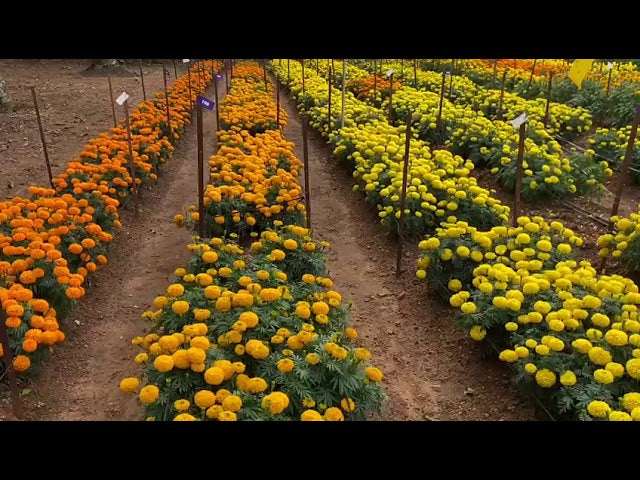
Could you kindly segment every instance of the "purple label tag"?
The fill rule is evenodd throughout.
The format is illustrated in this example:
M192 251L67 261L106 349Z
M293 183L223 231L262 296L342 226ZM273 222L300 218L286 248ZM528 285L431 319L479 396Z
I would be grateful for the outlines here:
M451 71L445 71L445 73L444 71L445 75L450 75L451 73Z
M222 77L222 75L220 74L216 74L216 78L219 79L223 78Z
M200 106L209 110L213 110L214 103L212 100L208 99L205 97L198 95L197 98L197 105L201 105Z

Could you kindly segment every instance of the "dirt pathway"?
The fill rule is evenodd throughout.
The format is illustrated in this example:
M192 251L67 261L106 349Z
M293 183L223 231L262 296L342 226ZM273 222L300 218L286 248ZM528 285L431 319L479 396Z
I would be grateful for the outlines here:
M123 227L117 234L109 255L109 265L90 278L91 284L76 311L62 323L69 340L57 347L33 387L33 393L26 397L28 418L35 420L139 420L143 415L134 398L127 398L118 391L118 384L123 377L135 375L139 370L132 360L137 348L129 343L134 336L144 334L150 325L140 317L155 297L164 291L173 272L189 258L190 254L185 247L192 239L187 229L178 229L172 222L173 214L184 212L188 205L196 203L197 167L197 147L194 123L188 129L184 140L167 163L157 184L143 193L138 221L130 210L123 214ZM216 135L215 113L204 110L203 114L204 122L204 153L206 159L214 152ZM219 85L219 98L226 94L222 80ZM213 87L209 87L206 95L213 99Z
M359 333L359 343L372 351L374 364L383 370L390 408L379 418L386 420L533 420L533 408L516 394L515 387L511 385L507 368L495 360L481 360L477 346L456 326L453 309L439 304L428 297L424 283L417 281L414 274L418 247L408 243L403 259L404 273L397 279L395 275L395 242L378 223L377 216L367 207L360 192L353 192L351 172L337 164L319 135L312 130L309 145L310 179L312 210L312 227L319 237L331 242L332 246L329 256L330 275L343 295L354 302L353 321ZM295 154L302 160L302 136L300 118L288 94L282 89L281 97L289 115L289 124L284 130L285 137L296 144Z

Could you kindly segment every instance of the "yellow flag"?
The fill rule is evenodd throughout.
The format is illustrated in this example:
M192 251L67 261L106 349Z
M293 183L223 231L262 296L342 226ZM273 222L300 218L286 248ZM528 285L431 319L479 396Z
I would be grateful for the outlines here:
M577 59L572 64L568 73L568 77L576 84L579 89L581 89L582 83L587 74L591 67L595 59Z

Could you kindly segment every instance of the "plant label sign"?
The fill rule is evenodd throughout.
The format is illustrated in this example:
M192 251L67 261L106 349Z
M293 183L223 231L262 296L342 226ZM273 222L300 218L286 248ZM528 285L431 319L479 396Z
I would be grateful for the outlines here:
M121 92L123 93L119 95L115 101L120 106L122 106L126 100L130 98L130 96L125 92Z
M393 74L394 74L394 70L392 69L391 69L386 72L386 76L389 77Z
M611 70L613 67L613 63L611 62L607 62L607 68Z
M213 110L214 102L211 100L198 94L196 104L200 106L209 110Z
M527 121L527 116L526 112L524 113L514 119L511 123L514 128L517 128L525 122Z
M185 63L189 63L190 61L190 59L182 59L182 62Z

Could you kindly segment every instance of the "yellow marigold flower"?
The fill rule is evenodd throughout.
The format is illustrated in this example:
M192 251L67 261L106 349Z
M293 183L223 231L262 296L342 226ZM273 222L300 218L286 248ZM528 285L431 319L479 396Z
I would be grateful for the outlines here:
M623 376L625 372L625 369L623 365L619 363L615 362L610 362L606 364L605 369L606 370L612 373L615 378L618 378Z
M306 355L305 359L308 363L312 365L318 365L316 364L320 363L320 357L315 353L310 353Z
M154 361L154 366L158 372L167 372L173 369L174 364L173 357L166 355L159 355Z
M324 418L328 421L344 421L344 416L342 412L339 408L333 407L329 407L325 412Z
M262 300L267 301L274 301L279 299L282 295L280 290L273 288L265 288L260 291L259 295Z
M448 283L448 289L452 291L457 292L461 290L462 288L462 284L460 280L456 279L451 279Z
M524 368L527 373L534 374L537 370L537 368L535 364L531 363L527 363Z
M319 301L312 304L312 310L315 315L321 315L319 314L327 315L329 312L329 305L323 301Z
M375 382L380 382L383 378L383 376L382 371L375 367L368 367L366 368L365 369L365 374L369 380L371 380Z
M259 318L257 314L253 312L249 311L250 312L244 312L240 314L239 319L241 321L245 323L248 328L252 328L256 327L259 322Z
M609 414L608 420L611 421L632 421L632 418L628 413L620 411L611 411Z
M623 346L627 344L628 338L627 334L620 330L608 330L605 335L605 339L610 345L615 346Z
M242 402L241 398L235 395L228 395L222 402L222 406L225 411L238 412L242 407Z
M134 393L138 389L139 383L139 379L134 377L130 377L123 379L120 383L119 387L121 392L127 394Z
M194 416L187 413L181 413L174 417L173 421L196 421L196 419Z
M606 418L610 410L610 406L605 402L595 400L597 401L591 401L587 407L587 411L592 417L599 418Z
M147 363L149 359L148 354L143 352L135 356L135 362L138 364Z
M185 301L177 301L172 304L172 311L178 315L182 315L188 312L190 307L189 303Z
M351 327L347 327L345 330L345 333L348 338L352 340L355 340L357 337L358 335L357 330Z
M605 369L596 369L594 372L594 379L598 382L604 384L609 384L613 383L614 379L614 378L613 374L609 371Z
M262 408L268 410L273 414L279 414L283 412L289 405L289 399L287 395L281 392L277 392L277 391L265 396L262 401Z
M221 405L213 405L207 409L206 414L207 418L214 420L218 420L219 414L223 411Z
M215 404L216 398L215 393L209 390L201 390L195 393L194 399L194 403L200 408L204 410L210 407Z
M627 361L626 366L627 373L633 378L636 379L640 379L640 359L638 358L634 358Z
M301 415L301 421L324 421L324 419L320 413L315 410L309 409L304 411Z
M179 412L183 412L189 409L190 405L191 405L189 401L185 399L179 399L174 402L174 408Z
M205 372L204 377L206 383L213 385L217 385L221 384L224 380L224 372L221 368L217 367L209 367Z
M167 295L171 297L178 297L183 295L184 293L184 289L183 285L179 284L171 284L167 289Z
M535 380L538 385L544 388L549 388L553 386L556 382L556 374L553 372L545 368L544 368L537 371L535 375Z
M287 358L282 359L277 362L277 367L280 372L285 373L292 371L294 367L294 363L291 359Z
M561 374L560 379L560 383L565 386L574 386L577 381L576 375L572 372L572 371L568 370Z
M229 411L223 411L218 414L218 416L217 420L220 421L237 421L237 417L236 413Z
M470 334L471 338L477 341L481 341L486 335L487 332L486 332L485 328L479 325L473 325L470 330Z
M612 357L610 353L606 350L600 347L594 347L589 350L588 355L589 358L594 364L603 366L612 361Z

